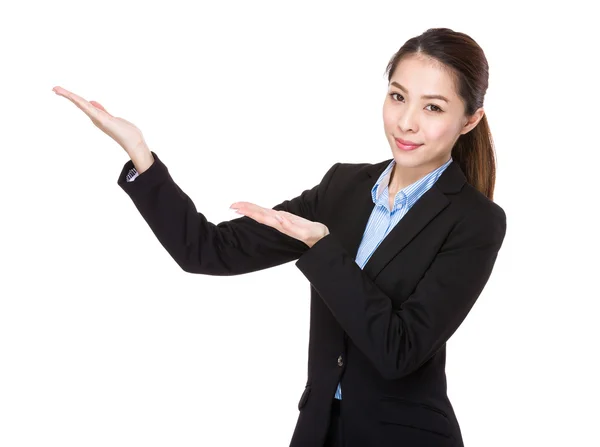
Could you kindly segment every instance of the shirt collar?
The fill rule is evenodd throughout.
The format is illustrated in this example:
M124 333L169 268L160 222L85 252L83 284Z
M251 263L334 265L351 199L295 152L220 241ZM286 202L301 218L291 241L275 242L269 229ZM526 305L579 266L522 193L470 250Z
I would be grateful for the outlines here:
M426 185L430 188L443 172L450 164L453 160L452 156L448 161L423 177L410 185L397 192L395 199L395 207L406 198L409 205L412 205L428 188L422 188ZM393 168L395 164L395 159L392 159L386 168L381 174L371 191L373 202L376 204L385 199L389 199L389 192L387 189Z

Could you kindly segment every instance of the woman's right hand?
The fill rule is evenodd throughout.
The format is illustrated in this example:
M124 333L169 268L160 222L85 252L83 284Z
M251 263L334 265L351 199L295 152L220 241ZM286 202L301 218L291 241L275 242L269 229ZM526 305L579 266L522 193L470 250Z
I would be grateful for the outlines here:
M70 100L88 116L96 126L118 143L131 157L139 156L140 152L144 152L149 151L140 129L130 122L122 118L111 116L102 105L95 101L88 102L83 98L57 85L53 90L56 94L64 97Z

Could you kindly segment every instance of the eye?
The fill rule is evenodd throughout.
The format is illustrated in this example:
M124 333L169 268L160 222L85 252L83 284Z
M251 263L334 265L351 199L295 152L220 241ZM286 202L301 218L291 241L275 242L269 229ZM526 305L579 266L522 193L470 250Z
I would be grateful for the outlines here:
M442 109L437 106L433 104L429 104L428 106L430 106L434 108L435 108L435 110L431 110L431 111L439 113L440 112L442 112Z
M433 104L429 104L427 107L431 106L431 107L435 109L429 111L431 111L436 113L440 113L444 111L439 107ZM404 99L402 95L396 92L393 92L388 95L394 99L394 101L402 101L398 99L395 99L395 95L396 95L401 98Z

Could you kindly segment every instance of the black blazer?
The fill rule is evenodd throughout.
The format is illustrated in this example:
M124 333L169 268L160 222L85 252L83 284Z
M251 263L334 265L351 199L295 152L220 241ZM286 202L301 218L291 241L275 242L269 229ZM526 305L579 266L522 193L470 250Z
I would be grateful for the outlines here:
M297 260L295 264L311 283L310 335L307 383L299 402L299 416L290 447L314 447L323 445L328 427L331 404L337 385L341 379L342 394L341 411L347 447L424 446L463 446L459 424L447 395L445 369L446 342L465 318L487 282L505 235L506 217L503 209L469 184L457 162L452 162L428 191L424 193L381 243L362 270L356 263L355 257L374 204L370 190L391 159L375 164L337 163L330 168L318 185L274 207L326 225L331 233L310 248L302 242L244 216L214 225L197 211L191 199L178 187L154 151L155 162L132 182L126 182L126 174L134 166L130 159L123 168L117 182L129 196L162 245L185 272L212 275L239 275Z

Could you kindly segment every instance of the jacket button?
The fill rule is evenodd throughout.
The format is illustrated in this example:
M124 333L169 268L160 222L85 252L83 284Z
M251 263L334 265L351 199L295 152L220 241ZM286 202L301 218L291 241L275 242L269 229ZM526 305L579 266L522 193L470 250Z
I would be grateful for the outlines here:
M337 360L337 363L339 367L343 366L343 359L341 355L340 355Z

